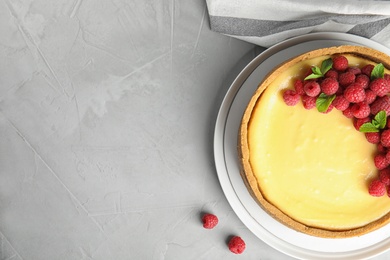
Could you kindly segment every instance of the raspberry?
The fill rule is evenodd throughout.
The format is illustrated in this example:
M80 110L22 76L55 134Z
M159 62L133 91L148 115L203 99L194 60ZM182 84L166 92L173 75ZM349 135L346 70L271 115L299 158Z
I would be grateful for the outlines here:
M378 197L382 196L386 193L386 189L385 184L380 181L381 180L376 179L372 181L369 186L369 194L373 196Z
M374 65L370 64L368 64L361 68L361 72L369 77L371 76L371 73L374 67Z
M356 77L352 72L345 72L340 74L338 80L339 80L339 84L343 86L347 86L351 84L355 81Z
M386 156L383 154L378 154L374 156L374 163L377 169L381 170L387 168L385 167L389 166L389 164L386 159Z
M390 147L390 129L387 129L383 131L381 135L381 144L385 147Z
M313 81L309 81L304 84L304 90L307 95L310 96L314 97L320 94L321 90L320 86L317 82Z
M355 83L359 84L365 89L369 86L370 80L370 79L367 75L363 74L360 74L356 76Z
M384 169L379 171L379 180L384 184L388 186L389 184L390 186L390 168L386 168Z
M357 67L349 67L347 70L347 72L351 72L355 75L361 74L361 69Z
M348 67L348 61L346 57L341 55L333 57L333 68L338 71L343 71L347 69Z
M333 101L332 103L335 108L341 111L343 111L348 108L350 103L345 99L343 95L338 95L340 96L336 96L336 97Z
M228 244L229 250L234 253L237 254L241 254L245 250L246 246L245 242L243 241L241 237L237 236L235 236L231 238Z
M298 103L300 99L300 95L295 92L295 90L289 90L291 89L287 90L283 93L283 98L285 103L289 106L294 106Z
M364 117L366 118L356 118L353 122L355 129L359 131L360 128L363 124L371 121L369 117Z
M368 104L370 104L374 102L377 96L375 92L369 89L366 89L365 91L366 97L365 102Z
M316 106L316 99L315 97L311 97L305 94L303 95L302 96L302 103L305 109L309 110L315 108Z
M372 90L378 95L376 96L382 97L388 93L390 92L390 86L387 81L383 78L377 78L372 81L369 86L371 90Z
M333 69L329 69L331 70L327 70L329 71L325 73L325 77L327 78L331 78L338 79L339 75L337 71Z
M320 86L323 93L327 95L332 95L336 93L339 88L339 84L337 80L333 78L326 78L321 82Z
M370 107L369 105L364 102L360 102L352 105L351 110L354 117L359 118L364 118L369 116L371 112Z
M385 156L387 161L390 163L390 151L387 151Z
M352 113L350 105L349 107L342 111L343 115L347 117L348 118L353 118L353 114Z
M217 216L214 215L209 213L207 213L202 216L203 227L207 229L211 229L215 227L218 223L218 219Z
M303 87L303 81L298 79L296 80L295 80L294 84L294 88L297 94L299 95L303 95L305 93Z
M344 92L344 96L349 102L356 103L364 101L365 99L366 98L364 89L359 85L354 83L354 84L349 85L345 90Z
M389 114L390 116L390 97L386 95L385 96L377 98L371 105L371 112L374 116L375 115L382 110L384 110L388 116Z
M378 132L367 132L369 133L365 133L365 136L367 140L369 143L378 144L380 141L380 133Z
M384 147L380 142L379 144L378 142L377 147L378 152L382 153L386 153L387 155L387 151L388 152L386 147Z

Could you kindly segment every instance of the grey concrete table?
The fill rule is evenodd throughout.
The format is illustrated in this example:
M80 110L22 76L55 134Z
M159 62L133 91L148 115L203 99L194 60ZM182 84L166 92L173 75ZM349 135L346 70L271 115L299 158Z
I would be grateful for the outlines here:
M0 4L0 196L0 259L219 259L291 259L255 237L239 220L225 198L218 180L214 164L212 143L215 119L223 97L235 76L261 50L250 44L210 32L205 2L201 0L192 1L78 0L65 1L31 0L2 0ZM226 241L230 235L241 235L247 243L247 250L240 257L227 250ZM201 212L213 212L221 219L218 227L212 230L203 229L200 220ZM386 259L390 253L376 258Z

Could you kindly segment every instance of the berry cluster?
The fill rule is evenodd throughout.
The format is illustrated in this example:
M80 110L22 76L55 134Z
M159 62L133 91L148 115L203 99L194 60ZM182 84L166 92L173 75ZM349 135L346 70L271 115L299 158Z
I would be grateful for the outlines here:
M318 111L324 113L328 113L334 109L340 110L346 117L351 118L356 129L364 133L368 142L378 145L378 151L374 158L375 165L379 172L378 177L370 183L368 188L369 192L372 196L382 196L387 193L390 198L390 122L387 122L387 118L390 114L390 74L385 74L383 65L379 64L375 66L371 64L366 65L360 68L358 67L349 66L347 58L341 54L324 61L320 68L314 67L306 74L304 79L296 79L294 83L294 88L283 91L283 99L287 105L293 106L301 102L306 109L312 109L317 107Z

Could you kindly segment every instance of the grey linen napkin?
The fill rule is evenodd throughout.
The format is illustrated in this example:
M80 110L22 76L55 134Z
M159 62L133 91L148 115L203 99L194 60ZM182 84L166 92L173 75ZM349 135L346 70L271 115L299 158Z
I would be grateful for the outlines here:
M338 0L269 0L206 0L210 22L211 30L265 47L269 47L286 39L296 36L303 35L314 32L340 32L358 35L371 39L384 45L390 48L390 1L372 1L346 0L342 1Z

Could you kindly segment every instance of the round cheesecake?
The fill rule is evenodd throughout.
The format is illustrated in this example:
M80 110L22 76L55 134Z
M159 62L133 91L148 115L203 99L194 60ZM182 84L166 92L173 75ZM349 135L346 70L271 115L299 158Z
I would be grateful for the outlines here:
M367 141L365 134L356 130L351 119L343 115L342 111L334 109L328 113L320 113L316 109L306 110L302 104L286 106L282 94L285 89L293 89L294 81L298 78L303 79L312 66L320 67L322 62L337 55L342 55L346 57L350 66L361 68L368 64L376 65L381 62L385 68L385 73L389 73L390 57L373 49L357 46L339 46L311 51L289 60L272 70L260 84L250 101L244 113L240 127L238 147L241 165L241 174L250 192L262 208L281 223L300 232L315 236L330 238L342 238L362 235L386 225L390 220L390 199L387 195L379 197L370 196L368 186L373 179L378 178L378 170L374 163L374 157L377 152L377 146Z

